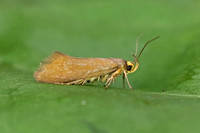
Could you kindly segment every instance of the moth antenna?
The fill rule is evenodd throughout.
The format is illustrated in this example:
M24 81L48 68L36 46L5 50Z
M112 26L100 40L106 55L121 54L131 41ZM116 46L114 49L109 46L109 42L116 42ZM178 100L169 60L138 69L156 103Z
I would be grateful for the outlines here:
M134 58L135 58L133 62L137 62L138 61L138 57L134 54L131 52L132 56L134 56Z
M141 33L136 39L136 45L135 56L137 56L138 47L139 41L139 39L145 34Z
M156 37L148 41L144 46L140 52L137 58L138 60L140 56L147 45L151 42L161 37L159 36Z

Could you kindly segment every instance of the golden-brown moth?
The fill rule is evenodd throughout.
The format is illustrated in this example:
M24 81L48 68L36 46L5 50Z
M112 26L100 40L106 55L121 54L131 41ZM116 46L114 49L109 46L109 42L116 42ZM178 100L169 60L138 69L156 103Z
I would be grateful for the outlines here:
M126 78L127 83L130 88L132 88L130 84L128 79L127 74L132 73L136 71L139 65L139 60L138 60L145 47L146 47L148 43L159 38L159 36L158 36L147 42L144 46L137 57L137 48L136 49L136 54L131 54L135 57L133 62L124 60L119 58L78 58L65 55L59 52L55 52L47 59L43 62L41 63L39 68L34 74L34 78L39 82L58 84L71 85L83 85L87 83L95 81L99 81L106 82L106 90L114 80L117 77L122 74L123 76L123 85L125 88L125 81L124 81ZM137 46L137 42L136 45Z

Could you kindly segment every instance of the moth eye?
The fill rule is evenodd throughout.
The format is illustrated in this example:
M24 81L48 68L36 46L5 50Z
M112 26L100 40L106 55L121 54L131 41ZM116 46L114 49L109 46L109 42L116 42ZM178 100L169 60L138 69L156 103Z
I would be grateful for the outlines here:
M128 64L127 69L129 72L132 68L132 66L130 65L129 66Z

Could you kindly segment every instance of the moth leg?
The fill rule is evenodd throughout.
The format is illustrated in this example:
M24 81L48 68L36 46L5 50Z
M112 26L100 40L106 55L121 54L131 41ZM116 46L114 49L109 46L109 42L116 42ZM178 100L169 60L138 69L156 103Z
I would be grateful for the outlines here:
M107 81L106 84L108 85L104 88L107 89L109 87L113 80L114 79L112 75Z
M109 87L112 82L114 82L114 79L121 74L122 70L121 68L118 68L116 71L111 74L110 78L107 79L106 83L107 85L105 89L107 89Z
M123 69L123 73L127 81L128 85L130 89L133 89L129 82L126 71Z
M88 80L84 80L81 84L82 85L84 85L87 81Z
M66 85L79 85L83 83L85 81L82 79L78 79L80 80L76 80L68 82L59 83L59 84Z
M123 88L125 88L125 76L123 72L123 78L122 76L123 80Z
M111 80L112 82L113 77L112 75L110 78L108 78L105 84L108 84Z

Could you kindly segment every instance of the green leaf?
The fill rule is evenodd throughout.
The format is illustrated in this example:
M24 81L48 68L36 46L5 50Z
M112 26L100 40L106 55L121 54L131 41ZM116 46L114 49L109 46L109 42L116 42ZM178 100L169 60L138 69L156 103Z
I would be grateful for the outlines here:
M65 132L72 133L130 133L134 132L145 133L158 133L162 132L171 133L175 133L179 132L186 133L196 133L200 131L199 123L200 123L199 115L200 109L199 105L200 99L200 48L199 44L200 28L199 22L200 2L196 0L188 1L173 0L165 1L125 1L121 0L113 1L91 1L87 0L83 1L55 1L51 0L29 1L20 0L16 1L0 1L0 116L0 132L5 133L42 133L46 132L51 133L61 133ZM135 41L140 32L145 34L140 40L139 45L139 52L147 41L159 35L162 37L148 45L141 56L140 61L140 66L136 72L128 75L129 80L135 89L133 90L123 88L121 76L106 91L101 83L71 86L47 84L36 82L33 76L34 71L38 68L40 62L55 51L59 51L71 56L78 57L86 57L121 58L127 60L134 60L130 53L135 51Z

